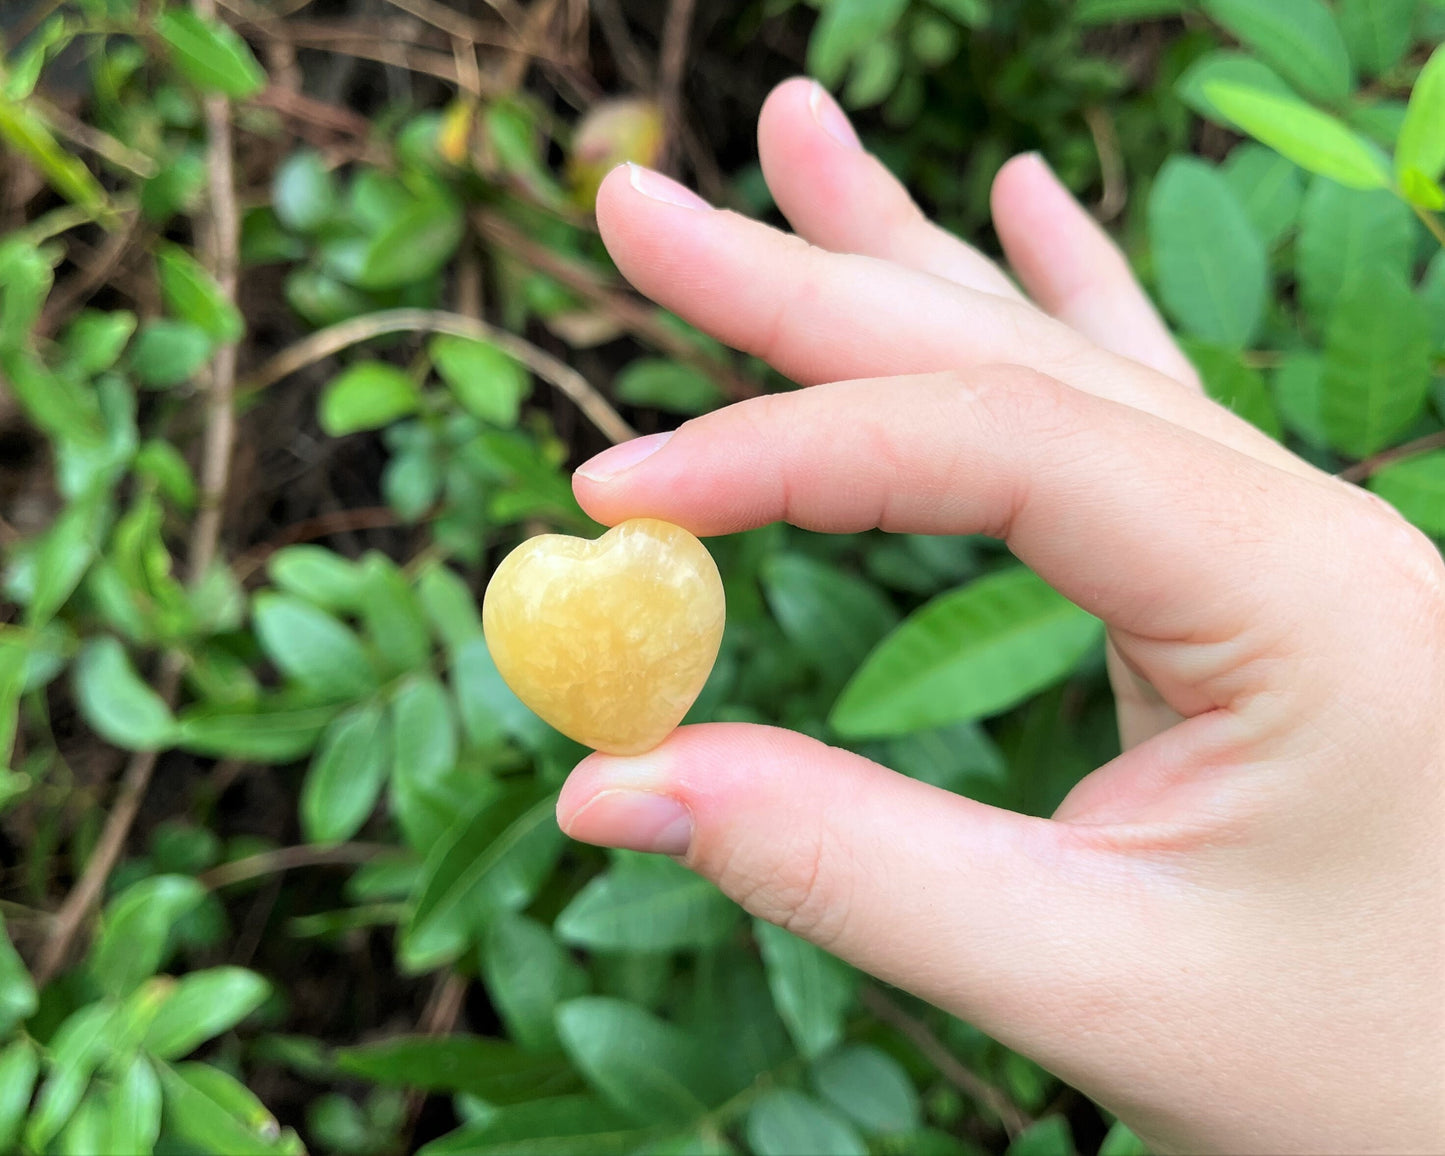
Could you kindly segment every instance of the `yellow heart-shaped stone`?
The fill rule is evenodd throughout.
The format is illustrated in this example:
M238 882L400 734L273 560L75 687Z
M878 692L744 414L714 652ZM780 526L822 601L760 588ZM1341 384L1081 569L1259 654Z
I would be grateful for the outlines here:
M725 619L724 592L716 565L701 541L679 527L651 518L621 522L594 541L561 535L538 535L519 546L497 567L484 596L483 625L489 650L503 679L528 706L555 728L586 746L615 755L637 755L658 746L679 723L705 684L719 650Z

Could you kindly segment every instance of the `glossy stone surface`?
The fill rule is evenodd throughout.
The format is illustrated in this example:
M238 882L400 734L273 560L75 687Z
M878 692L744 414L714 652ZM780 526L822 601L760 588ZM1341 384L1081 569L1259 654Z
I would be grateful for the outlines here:
M717 568L706 548L686 530L656 519L635 519L621 523L593 541L562 535L538 535L515 549L496 569L484 597L483 625L490 652L507 685L543 719L581 744L615 755L640 754L658 745L676 727L701 691L716 658L725 622L724 594Z

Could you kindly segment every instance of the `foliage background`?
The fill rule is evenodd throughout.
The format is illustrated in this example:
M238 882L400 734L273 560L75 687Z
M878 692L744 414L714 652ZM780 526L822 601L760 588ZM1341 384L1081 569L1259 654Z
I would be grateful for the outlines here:
M1445 57L1424 65L1445 31L1441 0L769 0L738 5L630 0L198 0L29 0L0 7L0 530L5 580L0 658L0 1150L39 1152L815 1153L1142 1152L1137 1139L1025 1058L744 913L673 863L566 844L551 819L555 790L581 753L509 695L489 661L474 607L492 563L539 529L595 530L571 499L567 470L631 429L646 432L784 382L633 296L612 271L586 211L597 179L628 156L672 168L717 202L772 217L751 144L758 105L774 82L806 68L843 96L869 142L941 220L988 248L986 188L1004 158L1037 148L1114 230L1178 328L1213 394L1320 465L1371 485L1430 533L1445 535L1445 232ZM869 534L828 538L774 527L710 543L728 584L729 624L721 660L691 718L776 722L858 749L938 787L1041 815L1117 747L1096 622L1054 596L991 541Z

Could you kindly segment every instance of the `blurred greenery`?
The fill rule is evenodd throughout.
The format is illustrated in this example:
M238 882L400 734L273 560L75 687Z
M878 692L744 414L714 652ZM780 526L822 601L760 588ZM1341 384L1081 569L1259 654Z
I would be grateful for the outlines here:
M684 60L667 61L680 3L552 3L31 0L0 9L0 523L5 599L0 626L0 1150L39 1153L828 1153L1136 1154L1143 1145L1083 1096L965 1023L880 986L790 933L758 922L672 861L568 844L552 817L557 788L583 751L540 721L500 681L476 607L490 569L516 542L545 529L592 533L567 476L625 423L644 433L786 382L631 295L612 270L589 213L599 175L626 158L673 168L717 202L772 216L750 137L762 98L776 80L806 69L838 93L872 147L942 222L988 249L987 188L1006 157L1036 148L1119 238L1215 397L1325 469L1367 484L1430 534L1445 537L1445 57L1443 0L772 0L697 4ZM712 541L730 603L720 661L689 719L773 722L852 748L938 788L1042 816L1117 747L1098 623L1050 591L991 540L867 534L827 537L778 526Z

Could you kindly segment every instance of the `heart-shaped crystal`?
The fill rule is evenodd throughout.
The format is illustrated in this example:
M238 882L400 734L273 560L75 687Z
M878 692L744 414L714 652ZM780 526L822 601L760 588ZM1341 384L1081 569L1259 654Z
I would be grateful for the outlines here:
M640 754L658 745L677 726L700 692L715 661L723 633L725 610L722 584L714 560L699 540L679 527L651 518L623 521L594 541L561 535L538 535L519 546L497 567L484 597L483 621L488 647L500 673L515 693L544 720L582 744L614 755Z

